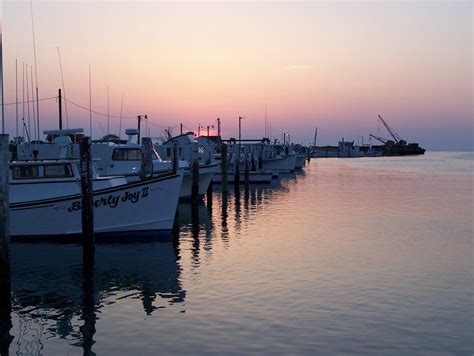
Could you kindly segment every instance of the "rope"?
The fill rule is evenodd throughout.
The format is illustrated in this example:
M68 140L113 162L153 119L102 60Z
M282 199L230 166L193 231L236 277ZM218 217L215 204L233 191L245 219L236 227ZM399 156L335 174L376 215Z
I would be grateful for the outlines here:
M93 110L91 110L88 108L69 99L62 96L62 99L70 103L75 106L84 110L104 117L108 117L118 119L123 118L121 119L126 119L130 120L133 119L137 120L137 116L117 116L104 113ZM171 128L173 129L178 127L181 125L159 125L148 119L147 118L147 123L155 127L164 129ZM53 97L48 97L40 99L37 101L41 102L49 100L58 99L58 96L51 96ZM22 101L17 104L24 104L33 103L37 100L25 100L27 101ZM16 105L17 102L11 102L9 103L3 103L4 106ZM189 128L182 126L185 128L189 131Z
M63 99L75 106L92 113L106 117L116 118L118 119L122 118L120 116L110 115L111 114L107 115L106 113L102 113L97 111L91 110L88 108L84 106L74 102L69 99L63 97ZM122 116L123 119L137 119L137 117L135 116L130 116L128 117Z
M53 96L55 97L51 97L40 99L38 101L44 101L48 100L57 99L57 96ZM37 100L30 100L26 101L18 102L18 104L29 103L36 102ZM16 105L16 102L12 102L10 103L5 103L2 105L6 106L11 105Z

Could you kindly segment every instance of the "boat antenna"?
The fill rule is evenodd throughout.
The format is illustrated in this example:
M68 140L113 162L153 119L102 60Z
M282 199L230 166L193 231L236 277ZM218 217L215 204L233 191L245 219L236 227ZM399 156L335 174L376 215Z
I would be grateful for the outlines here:
M110 134L110 124L109 107L109 86L107 86L107 135L109 136ZM109 138L111 137L107 137Z
M23 131L26 132L27 138L29 143L30 139L27 126L26 125L24 117L22 118L23 124Z
M60 53L60 49L58 45L57 49L60 67L61 76L62 84L62 89L64 100L65 98L64 102L66 118L66 126L69 130L68 115L67 105L66 92L64 82L63 71L62 67L62 63Z
M34 29L33 8L33 0L31 0L30 5L31 3L31 14L32 24L33 44L34 53L35 69L36 89L36 97L37 103L36 107L37 113L37 126L38 138L39 140L40 132L40 124L39 103L39 99L38 80L37 69L36 48L35 33ZM34 100L34 98L31 99ZM32 85L33 87L33 82Z
M15 87L16 105L16 137L20 136L19 135L19 124L18 105L18 61L19 60L15 59Z
M23 61L22 72L22 112L23 128L23 132L22 136L24 140L25 134L25 126L24 122L25 116L25 64Z
M265 137L267 137L268 130L267 125L267 101L265 97Z
M31 95L32 100L31 105L32 103L32 112L33 120L34 136L38 141L39 139L39 134L37 130L36 119L34 99L33 82L33 69L31 65L30 67L31 85L31 91L32 97Z
M30 111L30 106L29 94L28 75L28 68L26 65L26 86L27 104L27 110L28 128L28 141L30 142L29 132L31 132L31 128Z
M90 138L92 141L92 112L91 95L91 67L89 63L89 115L90 113L89 121L90 130L89 132Z
M119 129L119 133L118 135L120 139L121 136L122 123L123 113L123 101L124 95L122 91L121 106L120 116Z
M102 132L103 136L105 136L105 132L101 122L99 120L99 125Z

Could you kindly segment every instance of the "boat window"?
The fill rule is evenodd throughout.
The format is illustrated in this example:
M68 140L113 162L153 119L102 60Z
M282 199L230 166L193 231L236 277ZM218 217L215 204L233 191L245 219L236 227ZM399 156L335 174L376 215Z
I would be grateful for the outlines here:
M26 165L24 166L16 166L12 167L12 175L13 179L31 179L38 178L38 166L32 165Z
M70 165L71 164L56 164L52 165L44 165L44 176L52 178L53 177L59 178L60 177L72 177L73 175L72 169Z
M166 153L167 157L171 157L171 148L167 147L166 149Z
M138 149L114 149L112 157L112 160L118 161L122 160L126 160L130 161L135 160L141 160L142 158L142 153L141 149L136 148Z

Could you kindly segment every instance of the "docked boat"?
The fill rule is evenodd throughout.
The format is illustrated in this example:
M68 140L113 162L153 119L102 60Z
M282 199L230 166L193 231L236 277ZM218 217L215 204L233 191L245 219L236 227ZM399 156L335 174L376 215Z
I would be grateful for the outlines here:
M218 170L219 162L215 160L213 156L197 140L192 132L173 137L171 137L162 143L155 144L154 147L160 157L173 161L173 152L176 151L178 160L187 162L188 167L184 171L184 177L180 197L183 199L191 199L192 179L191 169L194 162L197 162L199 166L199 196L202 198L206 193L214 175Z
M92 153L98 173L103 177L117 176L118 175L126 177L128 182L135 182L140 180L141 174L143 156L142 147L137 143L138 129L126 129L127 141L119 143L104 141L94 141L91 147ZM51 144L37 144L25 143L17 146L17 155L20 160L68 158L79 158L79 146L70 139L81 132L82 134L82 129L69 129L67 130L53 130L44 132L50 139ZM186 160L181 159L177 161L177 168L184 176L180 194L180 199L186 199L191 197L191 184L192 186L190 167ZM173 170L172 153L166 151L163 153L169 153L168 160L163 160L156 150L152 149L152 157L153 175L159 175ZM203 177L200 177L200 194L204 195L207 189L207 185L205 185L207 171L214 170L204 166L202 170Z
M81 198L79 160L57 159L59 160L15 161L10 163L10 213L12 238L34 239L43 238L60 238L67 240L81 234ZM166 173L151 179L130 183L123 177L98 177L94 169L93 179L94 231L99 236L107 236L156 235L160 233L169 233L173 226L183 175L174 173Z
M317 146L313 148L312 153L312 157L319 158L349 158L372 157L379 157L383 154L381 151L370 145L364 145L360 146L354 144L354 141L345 141L343 137L342 140L338 142L338 146Z

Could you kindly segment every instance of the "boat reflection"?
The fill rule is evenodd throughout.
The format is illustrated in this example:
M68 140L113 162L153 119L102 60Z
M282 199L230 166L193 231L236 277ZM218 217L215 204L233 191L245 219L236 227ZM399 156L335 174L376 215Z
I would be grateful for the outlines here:
M92 353L97 315L102 309L125 299L140 299L145 314L150 315L158 309L177 303L184 303L186 293L181 286L179 258L179 246L170 241L134 244L97 244L94 258L82 258L82 246L76 245L44 244L12 244L12 308L14 319L15 342L19 348L18 353L34 353L42 349L44 338L63 338L73 345L82 347L85 355Z
M51 347L51 343L58 342L81 348L84 354L93 354L98 317L102 314L108 315L110 306L129 308L134 302L139 301L144 315L149 316L161 308L168 308L177 304L182 313L187 291L182 287L183 271L193 274L221 248L227 249L231 247L233 239L247 238L243 231L249 231L248 224L254 224L265 209L273 209L272 201L290 193L289 185L276 183L268 186L251 186L223 193L216 189L205 203L194 204L180 203L171 240L120 244L105 243L96 245L95 254L89 258L84 258L82 245L73 244L15 243L11 245L11 294L7 291L6 279L1 279L2 303L0 310L0 353L37 354L42 353L45 346ZM7 301L11 295L11 311ZM283 180L295 178L291 175Z

